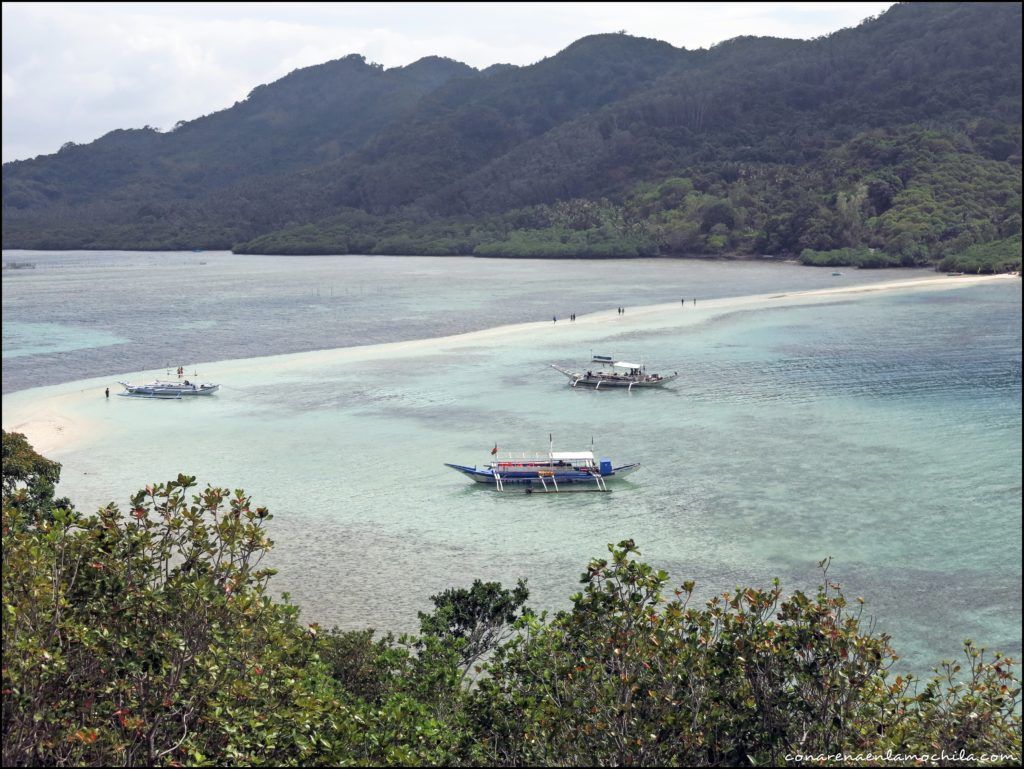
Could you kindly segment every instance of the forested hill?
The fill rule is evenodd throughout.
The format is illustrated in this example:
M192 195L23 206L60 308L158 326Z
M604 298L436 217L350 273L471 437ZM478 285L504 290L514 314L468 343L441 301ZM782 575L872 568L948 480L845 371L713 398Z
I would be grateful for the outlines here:
M243 103L163 132L150 128L113 132L88 145L67 145L56 154L3 165L3 247L8 248L226 248L255 253L473 254L487 256L779 255L821 264L940 264L946 269L1019 269L1021 221L1021 6L1017 3L902 3L858 26L811 41L742 37L697 52L619 33L587 37L533 66L477 69L436 56L388 71L355 55L298 71L253 91Z

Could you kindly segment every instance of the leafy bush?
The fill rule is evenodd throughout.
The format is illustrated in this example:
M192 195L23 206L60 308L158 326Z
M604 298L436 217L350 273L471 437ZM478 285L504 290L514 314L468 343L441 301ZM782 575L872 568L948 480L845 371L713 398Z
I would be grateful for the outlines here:
M1019 686L1007 659L998 655L989 662L969 641L965 649L971 664L967 682L955 683L960 667L948 662L919 692L914 678L889 678L888 669L896 659L887 636L864 633L860 621L863 604L859 598L852 611L838 586L827 579L828 560L821 563L826 579L813 598L800 592L784 598L776 581L770 589L740 588L710 600L703 609L689 606L695 583L687 582L667 595L668 575L632 558L638 552L631 540L610 547L611 560L593 560L582 579L586 589L573 597L573 610L559 613L549 622L528 615L520 623L521 636L500 648L474 698L475 714L493 764L702 766L781 765L792 755L892 753L1006 754L1010 763L1020 754Z
M217 760L273 762L303 760L318 748L320 733L330 727L328 676L311 654L312 637L298 625L296 607L273 603L264 593L272 570L257 567L270 544L262 527L270 516L241 493L211 488L185 501L194 479L181 475L176 481L152 486L134 496L126 516L112 504L89 518L67 509L16 510L4 500L3 584L4 602L3 627L4 765L45 764L132 765Z

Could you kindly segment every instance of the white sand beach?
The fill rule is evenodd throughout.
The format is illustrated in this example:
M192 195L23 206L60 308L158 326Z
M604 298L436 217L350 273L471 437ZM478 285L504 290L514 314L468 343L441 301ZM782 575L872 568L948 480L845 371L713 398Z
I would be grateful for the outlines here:
M544 321L506 325L450 336L373 345L333 349L210 364L207 368L216 365L218 372L239 372L285 359L295 366L317 366L325 363L350 362L386 357L393 357L458 346L497 342L504 337L542 330L554 332L606 326L615 323L618 330L624 325L664 327L691 325L723 312L816 302L883 292L947 290L1018 278L1011 274L969 276L940 276L824 289L701 300L695 306L689 298L685 307L675 303L629 307L624 315L619 316L615 309L578 316L574 324L563 318L556 323Z
M4 431L23 433L36 451L46 456L59 452L75 445L95 427L79 413L82 401L95 399L97 393L93 387L88 390L46 395L9 406L5 396L3 426Z

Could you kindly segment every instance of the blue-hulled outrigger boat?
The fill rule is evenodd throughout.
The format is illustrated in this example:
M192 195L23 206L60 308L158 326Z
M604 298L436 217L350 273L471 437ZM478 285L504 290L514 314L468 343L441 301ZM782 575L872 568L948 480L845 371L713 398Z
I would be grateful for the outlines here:
M638 463L623 465L615 467L610 459L596 459L593 451L577 452L555 452L550 450L545 453L508 453L481 467L444 463L449 467L462 473L477 483L492 485L498 492L513 489L527 492L608 491L607 482L624 477L641 467ZM497 446L491 453L497 456Z

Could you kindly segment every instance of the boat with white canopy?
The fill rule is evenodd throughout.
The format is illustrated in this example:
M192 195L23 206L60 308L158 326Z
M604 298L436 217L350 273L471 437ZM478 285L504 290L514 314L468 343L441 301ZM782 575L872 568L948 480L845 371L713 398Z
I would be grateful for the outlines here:
M659 387L679 377L678 371L666 375L648 372L644 364L625 361L615 361L610 356L592 355L592 363L598 364L585 371L576 371L554 364L549 365L570 379L572 387L583 386L592 387L596 389L616 387L631 390L635 387Z
M118 395L124 396L158 398L179 398L183 396L206 396L211 395L219 390L219 384L203 384L193 383L186 379L180 382L159 380L143 385L133 385L126 382L119 382L126 390Z
M624 477L640 468L638 463L615 466L610 459L596 458L593 451L567 452L556 452L551 449L545 453L510 452L499 456L496 445L490 452L495 459L485 465L472 467L449 463L444 463L449 467L464 474L475 482L492 486L499 491L514 489L530 492L553 493L568 491L610 491L606 482Z

